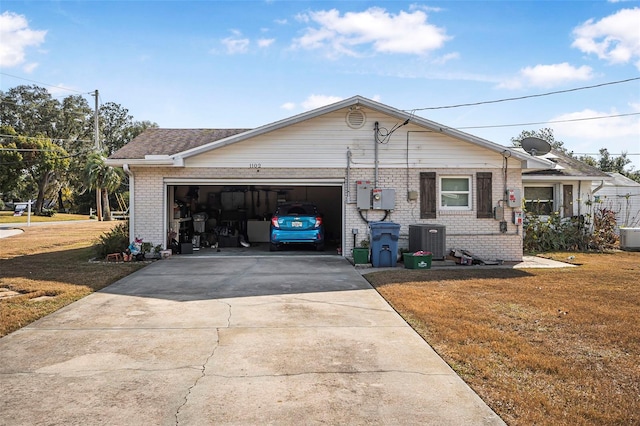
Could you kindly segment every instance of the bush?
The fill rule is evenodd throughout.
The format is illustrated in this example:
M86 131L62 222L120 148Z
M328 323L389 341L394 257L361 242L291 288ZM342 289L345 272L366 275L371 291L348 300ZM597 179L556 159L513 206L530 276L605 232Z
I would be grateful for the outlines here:
M110 231L105 233L98 238L97 247L97 253L98 257L105 257L111 253L123 253L129 246L129 221L125 221L120 223Z
M52 217L56 214L56 210L54 209L49 209L43 208L40 214L39 215L41 216Z
M560 218L559 212L553 212L549 215L543 217L533 214L527 214L523 227L523 246L524 252L575 251L602 251L614 248L619 240L616 231L617 225L614 211L595 202L589 200L586 204L589 208L589 212L584 216L577 216L569 218Z

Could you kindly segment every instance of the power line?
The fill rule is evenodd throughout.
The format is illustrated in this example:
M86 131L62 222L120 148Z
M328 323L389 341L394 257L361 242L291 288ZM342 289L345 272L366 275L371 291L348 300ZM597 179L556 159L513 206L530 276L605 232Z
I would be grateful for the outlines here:
M14 135L0 134L0 138L21 138L23 137L29 139L36 139L40 138L49 139L53 141L76 142L93 142L93 140L80 139L62 138L52 138L48 136L34 136Z
M72 89L67 88L62 86L54 85L34 80L28 79L10 74L2 72L0 72L1 75L5 75L6 76L23 80L47 86L52 87L59 89L77 93L80 94L88 94L92 92L83 92Z
M442 106L418 108L410 110L403 110L407 112L413 112L427 110L431 110L446 109L464 107L481 105L526 99L531 98L548 96L558 94L571 92L601 87L611 85L624 83L637 80L640 80L640 77L636 77L627 79L587 86L563 90L523 96L499 99L495 100L461 104Z
M470 126L458 127L454 129L475 129L490 128L513 127L547 124L559 123L572 122L605 119L611 118L633 116L640 115L640 113L628 113L626 114L621 114L605 116L593 117L578 118L574 119L560 120L540 122L519 123L515 124L494 125L478 126Z

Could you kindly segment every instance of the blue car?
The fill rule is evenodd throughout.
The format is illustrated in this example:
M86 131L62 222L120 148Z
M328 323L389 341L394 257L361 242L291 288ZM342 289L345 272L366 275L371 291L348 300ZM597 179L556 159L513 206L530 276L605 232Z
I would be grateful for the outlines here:
M282 245L295 244L313 244L316 250L320 251L324 250L325 245L323 220L314 204L306 202L287 202L278 206L271 220L270 233L270 251L275 251L280 249Z

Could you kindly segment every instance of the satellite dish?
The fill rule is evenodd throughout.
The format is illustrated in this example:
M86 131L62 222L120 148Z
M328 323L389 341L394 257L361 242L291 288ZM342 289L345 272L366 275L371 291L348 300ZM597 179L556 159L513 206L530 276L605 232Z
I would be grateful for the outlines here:
M521 145L524 150L531 155L536 156L544 155L550 152L551 146L548 142L542 139L534 137L527 137L521 141Z

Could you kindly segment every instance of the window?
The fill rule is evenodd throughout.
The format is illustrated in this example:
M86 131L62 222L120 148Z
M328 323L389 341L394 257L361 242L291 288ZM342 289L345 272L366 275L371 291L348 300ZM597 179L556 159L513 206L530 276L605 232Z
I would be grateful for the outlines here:
M553 186L547 187L524 187L525 209L528 213L539 215L549 215L553 212L554 190Z
M471 210L471 177L453 176L448 177L440 177L440 208L450 210Z

